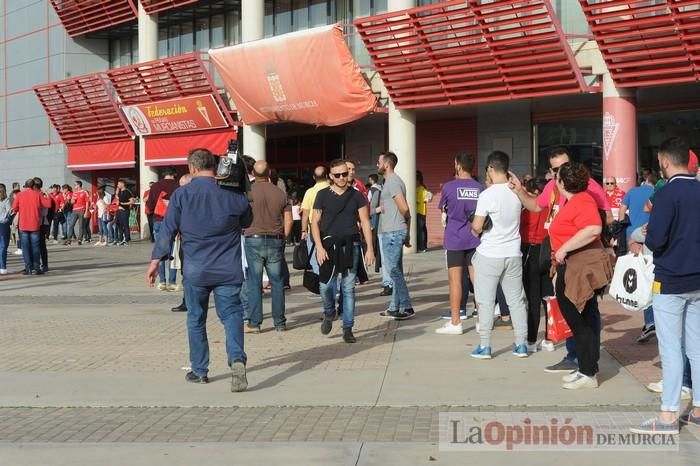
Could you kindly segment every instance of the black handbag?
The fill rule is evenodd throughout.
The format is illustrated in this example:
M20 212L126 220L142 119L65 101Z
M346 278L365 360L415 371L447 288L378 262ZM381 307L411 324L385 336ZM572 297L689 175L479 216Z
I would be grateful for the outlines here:
M293 252L293 269L298 270L305 270L310 261L308 246L306 240L302 240L299 244L294 247Z
M313 293L320 296L320 284L319 275L314 272L310 269L307 270L304 270L303 275L303 280L302 284L304 288Z

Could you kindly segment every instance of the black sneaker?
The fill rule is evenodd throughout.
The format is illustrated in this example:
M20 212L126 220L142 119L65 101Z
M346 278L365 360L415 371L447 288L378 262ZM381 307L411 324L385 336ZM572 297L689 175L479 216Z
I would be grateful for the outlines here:
M275 330L278 332L283 332L287 330L286 324L281 324L283 325L275 326Z
M656 331L654 323L648 327L643 328L641 333L637 340L638 343L643 343L649 340L651 337L656 335Z
M391 296L393 293L393 288L389 286L385 286L380 294L380 296Z
M246 373L246 368L244 364L241 360L236 360L232 363L231 368L232 373L231 390L233 392L242 392L246 390L248 386L248 383Z
M347 328L343 329L343 340L347 343L355 343L356 339L352 332L352 328Z
M547 367L543 370L548 373L556 373L563 372L570 373L573 371L578 370L578 365L571 361L566 358L564 358L558 363Z
M333 317L326 316L325 315L322 323L321 326L321 332L323 335L327 335L331 332L332 328Z
M383 317L390 319L394 319L399 315L399 311L392 311L388 309L379 313L380 316Z
M191 371L186 374L186 381L193 383L196 383L205 384L209 383L209 380L207 376L198 376Z
M512 323L510 319L509 320L505 320L501 317L499 317L499 318L495 320L493 328L495 329L508 330L512 330Z
M414 317L415 316L415 312L411 309L407 309L403 311L399 311L395 317L393 318L396 320L406 320Z

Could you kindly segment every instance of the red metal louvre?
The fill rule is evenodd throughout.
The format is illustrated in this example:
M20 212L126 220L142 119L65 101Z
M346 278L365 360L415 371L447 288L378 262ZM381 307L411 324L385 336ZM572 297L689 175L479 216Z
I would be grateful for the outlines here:
M112 86L122 105L132 105L206 94L213 94L217 103L229 124L234 125L233 120L209 74L205 65L199 53L193 53L114 69L107 71L109 81Z
M137 19L137 9L134 0L50 0L53 7L69 35L73 37L103 29Z
M374 64L382 79L395 105L400 108L410 108L454 105L582 92L587 87L548 0L452 0L432 5L360 19L355 24Z
M36 86L34 90L54 127L64 143L68 145L111 140L122 140L131 138L132 133L117 105L108 91L105 81L100 74L90 74L44 85Z
M147 14L151 14L192 4L196 3L200 0L140 0Z
M146 165L152 166L163 165L177 165L186 164L188 152L192 149L197 148L206 148L216 154L222 154L226 153L228 146L228 140L237 138L237 133L231 128L222 130L175 134L171 135L149 136L145 138L145 143Z
M618 87L635 87L697 81L700 77L700 0L579 0L611 75Z
M106 169L134 168L135 164L135 141L130 138L125 140L110 141L88 144L68 145L68 168L77 171L85 170Z

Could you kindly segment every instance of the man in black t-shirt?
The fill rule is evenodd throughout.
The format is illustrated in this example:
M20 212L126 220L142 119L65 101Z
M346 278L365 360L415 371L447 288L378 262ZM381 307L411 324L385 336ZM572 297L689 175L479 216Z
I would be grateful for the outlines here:
M374 253L366 199L359 191L352 189L348 182L348 167L343 160L338 159L331 162L330 173L333 184L318 193L313 206L312 233L319 266L320 293L323 301L324 317L321 327L322 334L326 335L330 333L335 312L335 301L338 279L338 274L342 274L343 317L343 340L353 344L356 340L352 332L354 321L355 295L355 282L361 254L361 238L357 226L359 221L367 246L364 263L371 266L374 262Z
M123 236L122 241L117 245L122 246L126 246L130 239L129 219L131 207L135 203L135 198L133 194L126 186L124 180L120 179L117 184L117 191L116 195L118 199L118 206L116 222L119 230Z

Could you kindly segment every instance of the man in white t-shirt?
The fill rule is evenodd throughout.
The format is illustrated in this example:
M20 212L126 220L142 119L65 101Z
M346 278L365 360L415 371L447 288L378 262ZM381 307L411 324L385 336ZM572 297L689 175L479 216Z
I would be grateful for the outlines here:
M525 342L527 331L527 317L526 302L522 279L521 238L519 233L522 204L509 187L508 173L510 160L508 155L500 151L494 151L488 156L486 173L488 188L481 193L478 200L472 227L473 233L482 237L472 261L475 272L475 299L479 309L479 325L480 343L472 353L472 357L480 359L492 359L491 336L498 284L501 285L508 305L510 309L515 337L515 342L512 352L514 356L524 358L528 355L527 346ZM488 219L492 226L485 228Z

